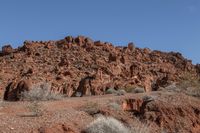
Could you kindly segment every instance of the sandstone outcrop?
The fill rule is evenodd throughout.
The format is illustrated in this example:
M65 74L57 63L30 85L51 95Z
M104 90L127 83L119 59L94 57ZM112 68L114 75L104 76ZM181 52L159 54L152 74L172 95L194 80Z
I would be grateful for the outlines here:
M191 99L189 97L182 94L175 94L171 95L171 94L167 96L162 98L157 99L150 96L147 96L142 99L138 98L131 98L125 99L122 103L122 108L124 111L128 111L133 113L133 115L140 119L143 122L150 123L150 124L154 129L158 129L160 128L162 130L156 130L153 132L163 132L161 131L170 132L175 132L176 130L180 132L187 132L198 133L200 129L200 119L199 121L200 114L200 110L198 102L197 98L193 103L188 106L188 103L190 103L189 99ZM168 98L168 102L167 102L165 98ZM171 103L168 103L170 100Z
M200 73L199 65L193 65L191 61L184 58L180 53L172 52L164 52L153 50L146 48L143 49L135 47L134 43L130 43L126 46L115 46L110 43L98 41L94 41L89 38L81 36L75 37L69 36L57 41L25 41L23 46L16 49L14 49L10 46L4 46L0 55L0 78L2 82L0 86L3 90L1 91L7 91L6 87L15 85L9 83L17 80L28 79L33 83L44 82L50 82L52 85L52 89L57 93L61 93L68 96L76 96L76 94L81 96L86 95L101 95L105 94L105 90L110 88L119 89L126 89L131 86L133 88L138 86L143 87L147 91L157 90L160 86L164 86L173 82L178 82L181 77L186 73L190 73L195 77ZM93 77L93 79L87 79L87 77ZM13 87L15 91L16 87Z
M22 92L27 91L29 91L31 88L31 83L29 81L23 80L21 81L14 81L8 84L8 86L6 86L6 87L3 99L6 100L11 101L15 101L20 100L21 96L20 98Z

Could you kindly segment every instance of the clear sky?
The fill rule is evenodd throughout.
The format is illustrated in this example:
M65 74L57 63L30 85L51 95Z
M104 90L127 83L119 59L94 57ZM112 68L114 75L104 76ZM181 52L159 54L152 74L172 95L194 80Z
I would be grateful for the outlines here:
M26 40L54 40L61 39L68 35L76 36L79 35L83 35L88 36L95 40L107 41L117 45L125 45L132 40L139 48L148 47L152 49L168 51L177 51L182 53L186 57L193 60L193 63L200 63L200 0L0 0L0 45L10 44L14 47L21 45Z

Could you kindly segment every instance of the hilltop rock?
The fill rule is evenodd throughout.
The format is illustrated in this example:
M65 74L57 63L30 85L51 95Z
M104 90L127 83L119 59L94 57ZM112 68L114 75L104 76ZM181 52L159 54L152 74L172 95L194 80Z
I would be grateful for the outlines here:
M4 55L9 54L13 52L14 52L14 50L10 44L3 46L2 49L2 54Z
M135 46L133 42L132 42L128 44L128 48L132 53L135 49Z

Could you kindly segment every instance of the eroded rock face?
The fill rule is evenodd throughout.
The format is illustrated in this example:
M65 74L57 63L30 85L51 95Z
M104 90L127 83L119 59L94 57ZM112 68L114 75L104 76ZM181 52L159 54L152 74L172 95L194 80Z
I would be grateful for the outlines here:
M150 125L156 129L163 129L161 130L157 130L154 132L159 132L163 131L164 128L166 133L167 132L185 132L198 133L200 129L200 119L199 121L200 115L200 111L199 104L195 102L194 102L188 106L188 103L190 103L188 96L186 96L182 94L174 94L172 95L170 94L167 96L168 100L160 98L159 99L151 97L152 96L147 96L142 99L138 98L131 98L125 99L122 103L122 108L124 111L128 111L134 113L132 114L141 120L141 121L152 124ZM180 96L175 96L177 95L182 95ZM172 103L167 103L170 102Z
M179 80L184 73L190 73L195 76L198 75L200 70L198 65L194 66L191 61L184 58L180 53L170 52L168 53L159 51L151 50L147 48L143 49L137 48L133 43L129 43L126 47L114 46L110 43L98 41L94 41L89 38L81 36L75 37L69 36L65 38L57 41L25 41L22 47L14 50L9 46L3 47L3 52L9 53L12 52L12 56L1 54L0 57L0 65L1 69L0 74L3 84L0 84L0 88L5 88L9 85L10 79L30 79L34 83L50 81L55 92L66 94L68 96L72 96L76 92L81 92L81 95L101 95L105 93L104 91L112 84L112 88L119 89L124 89L128 86L142 86L147 92L154 90L160 86L164 86L164 83L171 83ZM89 76L95 77L95 79L90 81L84 81L84 85L80 85L83 79Z
M94 91L94 86L93 88L91 83L93 79L94 81L94 77L88 77L90 76L83 78L79 83L79 85L76 91L73 96L84 96L82 95L90 96L95 94Z
M4 97L3 99L9 101L16 101L20 100L21 96L21 93L25 91L29 91L31 87L31 85L30 81L26 80L22 80L18 82L16 81L12 81L14 82L9 83L5 90Z
M176 106L165 104L164 102L158 101L152 101L154 102L150 102L141 107L141 114L139 115L141 119L149 121L153 123L159 127L163 128L168 129L168 132L174 132L174 129L178 129L179 131L192 132L197 133L200 129L200 124L199 117L200 119L199 113L200 111L198 107L192 107L194 108L186 107L182 107L175 105ZM178 127L180 126L176 123L179 123L181 118L187 116L187 119L185 119L181 121L182 127ZM197 113L192 113L195 112Z
M141 110L141 107L144 101L141 99L125 99L127 100L123 101L122 105L122 109L125 111L129 111L138 112L138 114Z

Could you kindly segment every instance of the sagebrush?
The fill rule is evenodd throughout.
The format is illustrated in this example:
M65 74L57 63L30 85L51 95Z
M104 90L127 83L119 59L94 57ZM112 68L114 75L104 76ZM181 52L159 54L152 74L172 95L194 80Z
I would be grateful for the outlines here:
M89 125L87 127L84 131L86 133L131 133L130 129L122 124L121 122L111 117L105 117L101 116L99 117Z
M179 88L185 93L188 95L196 97L199 97L200 99L200 78L199 76L195 76L189 73L184 73L182 76L182 77L178 84L176 84L178 88Z
M53 92L51 92L51 84L49 83L43 82L41 83L40 83L33 85L30 91L26 91L22 92L22 98L23 100L36 101L40 101L53 100L57 100L62 98L64 96L60 94L56 94Z

